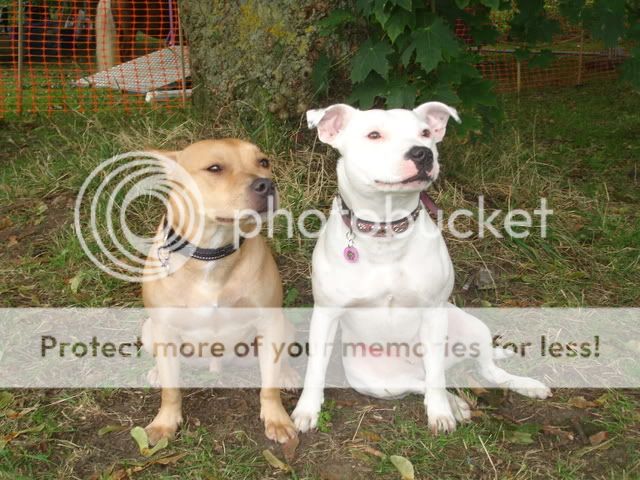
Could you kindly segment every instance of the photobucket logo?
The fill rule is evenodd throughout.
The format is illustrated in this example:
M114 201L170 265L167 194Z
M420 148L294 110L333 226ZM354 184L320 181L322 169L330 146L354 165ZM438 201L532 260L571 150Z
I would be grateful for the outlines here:
M203 202L198 188L190 174L172 159L156 152L129 152L111 158L103 162L92 171L82 186L75 202L74 221L76 234L85 253L101 270L119 279L132 282L139 282L160 278L168 274L166 261L160 255L148 256L153 247L172 242L163 229L157 234L157 225L152 226L143 234L136 233L135 229L146 223L152 205L162 204L154 208L166 214L166 223L183 236L197 242L201 239L204 229ZM188 256L172 255L170 267L172 271L179 268L188 260Z

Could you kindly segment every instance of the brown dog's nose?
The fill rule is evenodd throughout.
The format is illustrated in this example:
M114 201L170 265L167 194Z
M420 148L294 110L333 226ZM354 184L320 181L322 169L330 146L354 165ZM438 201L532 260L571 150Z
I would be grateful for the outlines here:
M414 162L418 171L430 171L433 166L433 152L428 147L420 146L413 146L405 155L406 158Z
M274 196L275 192L275 186L271 179L265 178L256 178L252 183L250 187L255 193L262 197Z

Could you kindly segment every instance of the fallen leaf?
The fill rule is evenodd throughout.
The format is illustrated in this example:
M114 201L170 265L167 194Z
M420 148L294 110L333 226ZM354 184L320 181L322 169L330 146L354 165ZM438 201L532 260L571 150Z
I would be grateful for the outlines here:
M288 462L292 461L295 457L295 453L298 446L300 442L299 438L296 434L296 436L290 439L282 445L282 450L285 458Z
M388 458L400 473L402 480L414 480L415 478L414 468L412 464L409 460L404 457L396 455L393 455Z
M271 466L275 468L283 471L288 472L292 471L291 467L287 464L283 462L279 459L269 450L265 449L262 453L264 457Z
M179 460L188 455L188 453L179 453L181 454L169 455L171 456L162 457L155 459L148 463L149 465L153 464L168 465L172 465L176 464Z
M102 437L108 434L116 432L120 432L126 430L128 427L124 425L107 425L99 429L97 433L99 437Z
M12 247L18 244L19 243L18 238L16 235L11 235L8 237L7 246L8 247Z
M366 431L360 431L358 434L359 437L367 441L372 442L378 442L381 440L381 436L378 434L374 432L368 431L364 430Z
M7 391L0 391L0 412L1 412L5 410L13 403L14 399L14 395L11 393Z
M604 431L602 431L597 433L590 436L589 435L589 440L592 446L596 446L599 445L608 439L608 432Z
M542 428L543 433L549 435L554 435L565 439L571 441L573 441L575 437L574 437L573 433L563 430L560 427L548 425L544 425Z
M78 273L73 277L69 280L69 285L72 292L72 293L77 294L81 283L82 278L82 274Z
M136 426L131 431L131 436L136 442L138 446L140 453L145 457L150 457L159 451L167 447L168 445L168 438L162 438L153 448L149 448L149 444L148 437L146 431L142 427Z
M595 402L589 401L582 396L576 396L570 398L568 402L569 405L579 409L583 409L595 407L599 405Z
M0 437L0 450L5 449L6 445L20 436L24 434L31 433L36 433L41 432L44 428L44 424L11 433Z
M11 227L13 224L12 220L9 217L5 216L0 218L0 230L2 230L6 228Z
M384 458L385 454L378 450L372 447L366 445L362 447L363 451L369 454L380 458Z
M516 431L511 432L509 436L508 434L507 440L513 443L520 444L530 444L534 442L533 436L530 432L522 431Z

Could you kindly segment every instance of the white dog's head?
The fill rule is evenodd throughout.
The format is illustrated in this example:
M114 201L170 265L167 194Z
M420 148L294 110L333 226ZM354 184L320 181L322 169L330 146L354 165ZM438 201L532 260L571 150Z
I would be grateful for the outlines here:
M444 137L449 116L460 122L457 110L439 102L428 102L412 110L401 109L360 111L344 104L336 104L324 109L311 110L306 113L309 128L317 128L319 139L337 149L341 153L346 174L353 185L365 190L396 191L403 192L424 190L428 184L437 178L439 171L438 154L436 146Z

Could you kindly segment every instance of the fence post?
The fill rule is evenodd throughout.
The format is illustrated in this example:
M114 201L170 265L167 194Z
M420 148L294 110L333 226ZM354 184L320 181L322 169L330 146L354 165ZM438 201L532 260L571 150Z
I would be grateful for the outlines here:
M577 85L581 85L582 81L583 60L584 44L584 28L581 28L580 39L579 61L578 68Z
M520 60L516 60L516 69L517 77L516 81L517 83L516 87L517 89L517 93L520 94L521 88L521 64Z
M16 98L16 104L17 114L21 116L23 109L23 76L24 36L24 17L23 0L18 0L17 6L18 8L18 42L17 61Z
M179 41L181 53L181 61L182 93L181 92L183 108L186 106L186 80L185 53L184 38L182 22L182 16L181 14L182 10L180 6L180 1L177 2L178 10L178 29Z

